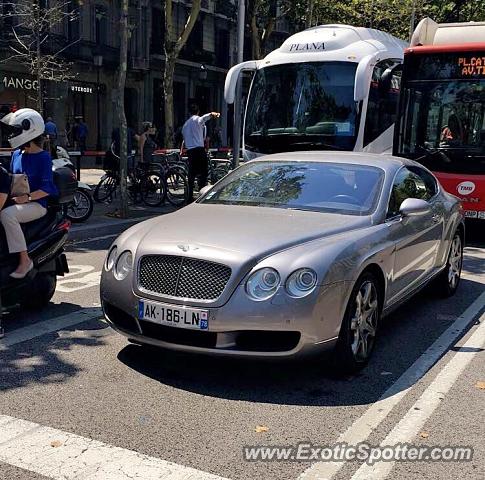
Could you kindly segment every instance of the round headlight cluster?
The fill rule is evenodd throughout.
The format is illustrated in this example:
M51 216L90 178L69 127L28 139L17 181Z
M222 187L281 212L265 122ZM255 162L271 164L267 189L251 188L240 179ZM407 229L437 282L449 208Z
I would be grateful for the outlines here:
M267 300L275 294L281 282L279 273L274 268L263 268L253 273L246 282L246 291L250 298L256 301L260 301Z
M303 268L298 270L297 270L290 275L287 280L286 285L287 292L293 297L300 298L304 297L312 292L315 288L317 284L317 276L316 272L309 268Z
M280 286L281 282L281 277L277 270L267 267L256 271L249 277L246 283L246 291L248 295L252 300L259 301L267 300L275 294ZM285 286L287 292L291 297L298 298L302 298L308 295L316 289L318 279L316 272L309 268L302 268L295 271L288 276Z
M133 257L131 251L124 251L119 257L117 261L115 266L114 275L117 280L121 280L125 279L132 269L133 261Z
M116 246L112 248L107 257L106 262L106 270L109 271L113 268L117 255L117 248Z

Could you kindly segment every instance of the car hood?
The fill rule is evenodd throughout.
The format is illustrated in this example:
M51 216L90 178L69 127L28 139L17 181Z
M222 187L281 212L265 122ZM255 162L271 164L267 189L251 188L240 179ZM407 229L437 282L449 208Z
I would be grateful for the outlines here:
M139 254L159 253L182 254L198 257L211 257L207 253L225 252L234 259L238 256L241 260L258 259L305 242L372 225L370 217L365 217L262 207L193 204L172 214L166 215L148 223L146 229L141 230L142 237L138 250Z

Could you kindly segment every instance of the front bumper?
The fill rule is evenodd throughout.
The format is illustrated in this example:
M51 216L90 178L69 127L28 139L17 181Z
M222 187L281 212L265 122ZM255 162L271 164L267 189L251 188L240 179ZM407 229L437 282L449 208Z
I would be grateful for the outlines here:
M152 345L174 350L218 355L256 357L291 357L320 352L333 348L336 342L344 312L349 285L345 282L319 287L314 293L303 299L294 299L289 297L282 287L272 299L264 302L254 302L248 298L242 286L237 288L227 303L217 308L188 303L187 306L206 309L209 313L209 327L207 331L191 330L176 327L164 326L138 319L138 303L139 299L155 301L133 293L130 277L121 282L114 279L110 272L103 272L101 283L101 297L104 314L110 326L133 342ZM161 303L168 303L160 298Z

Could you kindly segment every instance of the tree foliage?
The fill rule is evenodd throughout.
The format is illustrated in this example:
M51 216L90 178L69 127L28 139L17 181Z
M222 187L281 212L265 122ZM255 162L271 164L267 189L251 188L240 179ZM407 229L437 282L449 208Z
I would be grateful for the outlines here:
M34 0L17 0L13 2L4 2L5 11L4 18L11 18L12 39L7 42L11 54L4 62L9 63L16 63L24 66L27 70L36 80L37 89L35 99L38 110L42 113L44 104L44 81L52 81L59 82L72 78L71 63L63 56L63 52L73 44L62 46L57 46L54 40L53 29L56 25L75 20L77 16L77 11L71 9L71 2L60 0L53 0L46 5Z

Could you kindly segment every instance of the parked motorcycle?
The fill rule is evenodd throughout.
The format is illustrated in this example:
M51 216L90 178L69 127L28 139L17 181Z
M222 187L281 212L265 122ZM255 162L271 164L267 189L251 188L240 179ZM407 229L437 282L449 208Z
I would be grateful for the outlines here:
M91 187L84 182L78 181L76 190L73 201L67 206L67 216L73 223L80 223L85 221L92 215L94 204ZM70 159L68 152L62 147L57 146L56 149L57 157L53 161L53 167L66 167L71 169L75 174L75 169L74 165Z
M60 166L53 169L55 183L60 195L54 199L49 199L46 216L22 226L28 247L28 253L34 264L34 269L22 280L11 279L10 274L16 269L18 262L18 256L9 254L3 228L0 228L0 338L3 333L1 323L2 311L16 305L26 308L40 308L49 303L55 291L57 282L57 276L62 276L69 271L64 249L71 223L66 217L64 207L73 201L77 185L75 174L68 167Z

